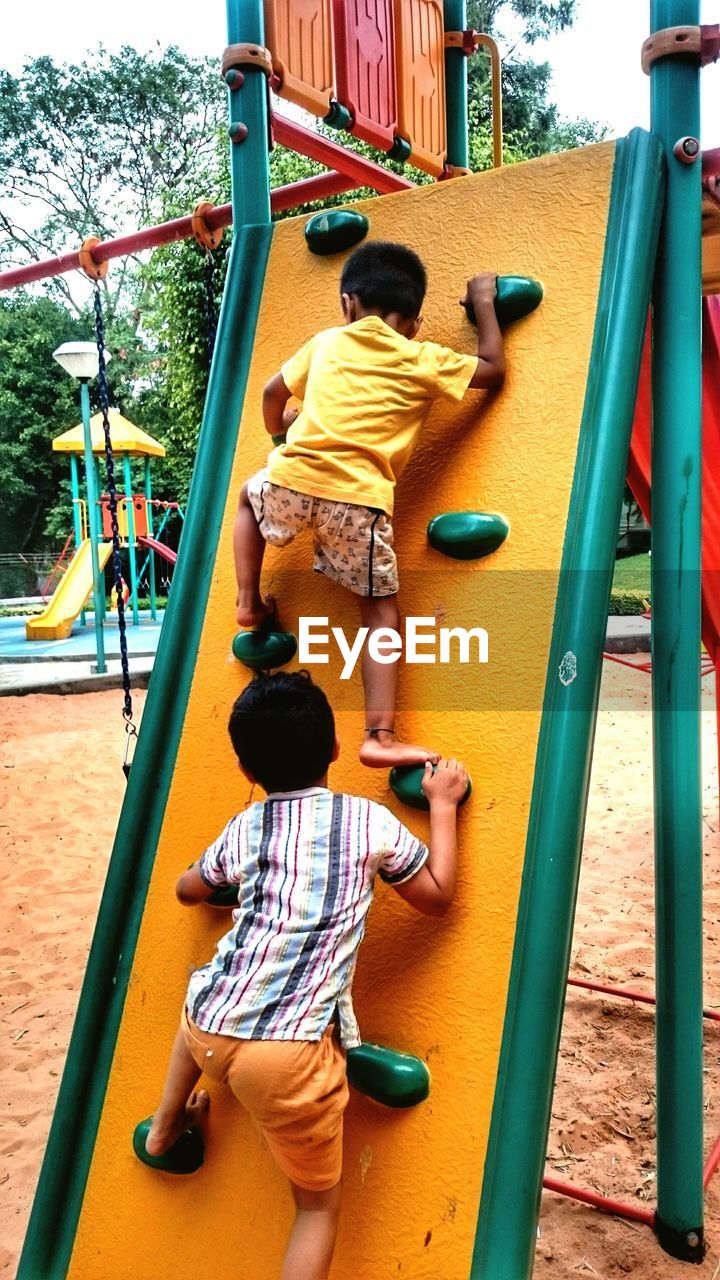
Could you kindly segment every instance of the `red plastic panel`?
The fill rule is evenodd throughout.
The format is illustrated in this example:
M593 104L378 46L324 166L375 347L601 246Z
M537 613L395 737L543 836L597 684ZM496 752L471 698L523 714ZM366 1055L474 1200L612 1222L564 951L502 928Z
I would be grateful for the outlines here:
M705 647L715 662L720 658L720 295L703 298L703 350L702 395L703 430L702 487L702 635ZM650 336L648 327L640 379L627 474L628 482L646 518L651 522L651 405Z
M397 126L397 114L394 61L393 7L392 0L333 0L336 96L339 102L350 110L354 118L353 133L381 149L388 150L392 145Z
M266 43L271 52L275 74L281 79L282 85L277 91L279 95L294 102L312 114L322 117L328 113L333 92L331 0L264 0Z
M447 153L445 100L444 51L444 33L442 3L438 0L394 0L398 106L398 133L412 145L411 162L436 177L442 173Z

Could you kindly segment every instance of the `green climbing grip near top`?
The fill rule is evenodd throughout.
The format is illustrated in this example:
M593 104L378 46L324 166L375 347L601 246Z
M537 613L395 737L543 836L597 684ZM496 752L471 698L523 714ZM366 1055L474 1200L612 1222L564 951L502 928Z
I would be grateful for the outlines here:
M343 252L353 247L366 237L369 229L369 219L357 211L340 209L321 212L313 216L305 226L305 237L307 245L311 252L320 256L325 256Z
M410 766L396 766L389 773L389 785L396 797L403 803L412 808L425 811L429 811L429 804L421 786L425 771L424 765L414 765ZM464 805L470 797L472 790L472 783L469 778L467 788L460 804Z
M239 631L232 643L232 654L244 665L254 671L269 671L286 665L295 655L297 648L297 638L291 633L269 630Z
M204 1162L204 1141L201 1134L196 1130L186 1130L169 1149L159 1156L151 1156L146 1149L146 1140L152 1124L152 1117L148 1117L137 1125L133 1134L133 1149L138 1159L149 1167L167 1173L184 1175L196 1172Z
M448 557L459 560L470 560L479 559L494 553L503 543L509 534L509 526L503 515L478 512L452 512L435 516L427 526L428 540L432 548Z
M358 1047L349 1049L347 1053L347 1074L349 1083L358 1091L387 1107L402 1108L414 1106L428 1098L430 1087L430 1076L426 1063L416 1056L370 1043L363 1043Z
M530 278L519 276L497 276L496 294L494 302L497 319L502 328L528 315L540 305L544 295L543 284ZM466 313L472 325L476 323L475 313L471 301L466 301L465 306Z

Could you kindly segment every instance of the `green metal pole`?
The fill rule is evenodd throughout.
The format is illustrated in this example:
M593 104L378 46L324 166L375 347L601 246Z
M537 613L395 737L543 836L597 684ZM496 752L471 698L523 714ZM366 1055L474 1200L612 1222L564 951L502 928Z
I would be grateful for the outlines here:
M72 499L73 523L75 545L77 549L80 545L82 540L82 525L80 509L80 498L79 479L77 459L74 454L70 454L71 491ZM83 608L80 615L81 626L85 626L85 609Z
M259 67L244 64L238 69L242 74L242 82L237 89L229 87L241 79L231 71L227 72L232 191L233 225L235 229L248 224L270 222L270 204L267 165L257 163L258 149L267 150L269 124L268 113L268 90L265 76ZM253 43L264 46L264 21L262 0L226 0L228 44Z
M87 496L88 530L91 547L91 557L93 576L94 622L98 673L105 673L106 669L103 628L104 606L104 584L100 570L98 552L98 541L99 537L96 480L91 434L89 390L86 379L82 379L80 383Z
M467 79L467 59L461 48L449 47L445 49L445 79L447 134L447 160L450 165L466 168L468 164ZM444 26L446 31L464 31L466 27L466 0L443 0Z
M575 472L567 522L537 754L510 982L470 1280L527 1280L532 1274L539 1206L568 971L604 641L618 526L662 204L664 174L661 147L648 133L638 129L617 143L605 251Z
M652 630L655 794L656 920L657 1235L667 1253L696 1262L703 1256L702 936L702 843L700 738L701 544L701 175L699 145L699 63L697 56L672 56L658 60L651 69L651 127L663 146L668 168L667 197L653 293ZM651 31L699 23L699 0L651 0Z
M137 565L135 547L135 530L133 494L130 456L126 451L123 456L125 490L126 496L128 538L128 550L130 570L131 597L132 617L134 626L139 624Z
M144 462L145 495L146 499L147 526L149 536L154 536L150 459L146 456ZM151 550L148 557L149 563L149 575L151 618L154 622L157 617L155 553Z

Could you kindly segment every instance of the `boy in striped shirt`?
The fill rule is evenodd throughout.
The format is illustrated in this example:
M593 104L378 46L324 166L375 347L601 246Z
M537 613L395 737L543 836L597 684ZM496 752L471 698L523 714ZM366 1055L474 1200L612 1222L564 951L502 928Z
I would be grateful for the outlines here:
M206 1090L194 1092L201 1073L227 1083L253 1117L276 1162L289 1179L296 1209L280 1280L326 1280L332 1260L340 1203L343 1115L348 1098L344 1050L361 1043L351 999L352 978L377 875L421 913L443 915L453 897L456 880L456 814L467 785L467 773L457 760L441 760L434 771L428 762L423 787L430 804L431 835L428 848L387 809L364 798L332 792L326 785L329 766L339 753L332 711L322 690L303 672L254 678L234 705L228 729L243 773L267 792L267 798L232 819L218 838L179 880L176 895L186 906L201 903L221 886L237 886L238 902L233 929L221 939L211 962L192 974L162 1096L146 1140L145 1153L153 1159L168 1151L188 1127L195 1127L210 1103Z

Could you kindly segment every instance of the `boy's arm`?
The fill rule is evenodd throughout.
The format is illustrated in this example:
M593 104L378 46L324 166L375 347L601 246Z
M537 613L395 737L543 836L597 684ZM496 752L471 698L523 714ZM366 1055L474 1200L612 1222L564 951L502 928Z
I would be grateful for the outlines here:
M284 435L294 419L297 415L297 411L293 410L286 411L287 401L291 398L292 393L285 383L281 373L277 373L268 382L263 390L262 408L264 424L267 431L271 436L277 436Z
M451 904L456 886L457 854L456 826L457 808L467 789L468 776L461 762L453 759L441 759L433 773L431 764L427 763L422 785L430 804L430 827L429 856L418 872L409 879L393 886L398 894L414 908L424 914L435 916L443 915Z
M485 389L499 387L503 383L505 376L504 342L495 311L494 302L496 290L496 276L491 274L480 274L468 280L466 297L461 300L461 305L471 302L475 313L477 328L477 365L476 370L468 385L473 389Z
M198 862L194 862L182 875L176 884L176 896L181 904L191 906L205 901L214 893L214 888L206 883L200 874Z

